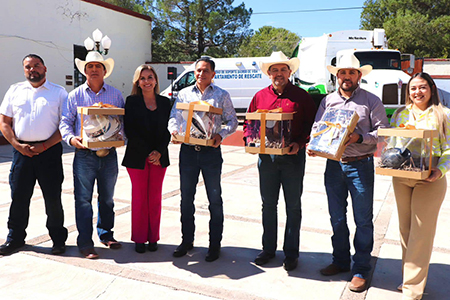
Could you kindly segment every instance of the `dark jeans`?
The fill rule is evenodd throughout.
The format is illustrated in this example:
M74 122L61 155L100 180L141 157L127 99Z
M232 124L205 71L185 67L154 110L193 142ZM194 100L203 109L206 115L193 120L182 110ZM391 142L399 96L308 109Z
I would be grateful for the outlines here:
M301 197L303 189L303 181L305 165L305 149L300 149L297 155L270 155L260 154L258 163L260 182L260 191L262 199L262 211L263 233L262 242L264 251L271 254L275 254L277 246L277 231L278 225L277 214L277 210L280 188L282 185L286 207L286 213L287 217L285 229L283 249L286 257L298 258L299 254L299 249L300 227L302 214L301 209Z
M333 262L343 268L350 268L350 251L349 230L347 224L347 200L349 191L352 199L353 214L356 226L356 230L354 238L355 255L353 257L354 264L352 270L353 274L361 274L365 279L371 269L370 262L374 242L373 233L373 204L374 182L374 169L373 158L370 157L365 159L349 163L343 163L331 160L327 160L325 175L325 185L328 198L328 203L331 222L333 230L332 242L333 248Z
M15 149L13 149L13 159L9 178L11 190L11 196L12 200L8 222L9 233L7 239L8 242L16 242L20 243L25 240L29 217L29 210L30 202L35 184L37 180L42 191L47 217L46 227L48 228L51 239L57 245L63 245L67 238L68 233L64 225L64 214L61 199L61 186L64 178L63 174L62 159L62 145L59 143L40 154L33 157L28 157L23 155Z
M222 238L224 217L223 212L223 206L221 194L221 184L220 184L222 165L223 161L220 147L216 148L210 147L200 147L201 151L196 151L193 146L182 144L181 146L179 164L181 196L181 214L182 236L183 242L189 243L194 241L195 223L194 215L195 211L194 201L199 175L201 170L209 202L208 208L210 212L209 233L209 238L210 246L219 248Z
M77 244L80 250L93 247L94 245L92 238L93 229L92 220L93 216L92 203L93 192L95 181L97 181L98 201L98 209L97 232L101 241L107 241L113 239L114 213L114 204L113 200L114 190L117 179L118 173L117 154L115 150L111 150L110 154L101 158L94 153L88 150L82 150L76 149L73 166L76 221L77 228L79 233L77 240Z

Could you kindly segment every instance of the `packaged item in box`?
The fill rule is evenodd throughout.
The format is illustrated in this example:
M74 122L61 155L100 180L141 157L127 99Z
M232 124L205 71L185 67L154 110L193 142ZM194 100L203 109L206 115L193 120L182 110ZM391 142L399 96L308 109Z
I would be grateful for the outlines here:
M432 130L409 128L380 128L378 131L378 137L385 137L384 141L381 145L381 150L374 158L376 170L376 174L415 179L426 179L430 174L432 165L437 163L437 157L433 161L432 152L432 144L433 138L438 136L437 130Z
M176 141L197 145L212 146L215 141L211 138L220 131L220 128L217 124L221 124L221 119L222 109L211 106L210 104L204 101L195 101L197 102L185 103L177 103L176 108L181 111L181 114L184 121L178 130L178 134L173 139Z
M85 147L90 148L115 147L119 147L124 145L124 138L122 132L123 123L119 116L124 114L124 109L115 107L115 106L99 103L98 103L93 106L87 107L78 107L78 112L80 113L81 125L81 132L82 142Z
M321 119L318 123L318 126L311 133L310 141L307 149L313 151L316 155L334 160L340 160L345 148L345 144L347 141L348 137L354 130L359 119L358 114L352 110L340 109L328 107L323 114Z
M270 111L258 111L254 113L247 113L246 116L247 123L246 152L251 153L255 153L279 155L284 155L290 151L291 135L291 131L293 116L294 113L286 113Z

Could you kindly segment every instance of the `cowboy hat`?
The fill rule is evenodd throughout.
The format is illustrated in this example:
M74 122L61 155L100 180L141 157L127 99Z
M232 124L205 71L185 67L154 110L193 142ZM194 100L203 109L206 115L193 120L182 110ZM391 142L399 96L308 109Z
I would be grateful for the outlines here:
M369 65L360 66L360 62L353 53L346 53L341 56L337 65L338 66L330 66L332 65L327 66L328 71L332 74L336 76L339 70L344 69L355 69L361 72L362 76L364 76L368 74L372 71L372 67L373 66Z
M279 52L273 52L270 57L270 58L264 61L260 61L259 64L261 70L265 75L269 76L267 72L272 65L279 64L284 64L288 65L290 70L293 72L297 71L299 67L300 62L298 58L296 57L289 59L286 56L282 51L277 51Z
M95 51L91 51L86 55L86 59L87 60L83 61L77 58L75 58L75 63L78 69L82 74L86 76L85 71L85 67L88 63L92 62L96 62L100 63L105 66L106 72L104 78L106 78L111 74L114 67L114 61L111 57L106 60L105 61L103 57L99 52Z

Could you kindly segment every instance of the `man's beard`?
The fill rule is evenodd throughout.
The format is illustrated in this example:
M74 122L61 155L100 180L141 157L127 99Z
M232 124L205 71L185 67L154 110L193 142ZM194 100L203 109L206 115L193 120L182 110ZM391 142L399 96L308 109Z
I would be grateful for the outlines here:
M353 92L358 87L358 83L356 83L349 81L344 81L340 86L341 89L346 92ZM344 83L346 82L350 82L351 84L351 86L344 88Z
M34 82L40 82L44 77L45 79L45 73L42 74L35 72L33 73L32 73L27 77L28 81L32 82L36 83Z

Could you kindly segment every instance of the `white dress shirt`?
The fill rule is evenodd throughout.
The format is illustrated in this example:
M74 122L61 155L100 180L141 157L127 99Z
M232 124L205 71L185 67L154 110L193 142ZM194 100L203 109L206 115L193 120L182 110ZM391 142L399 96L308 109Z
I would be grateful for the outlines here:
M60 86L47 81L38 88L34 88L28 81L24 81L11 86L7 92L0 107L0 114L13 118L12 127L17 139L28 142L38 141L42 141L46 140L58 129L61 115L61 109L63 102L67 97L67 93L65 89Z

